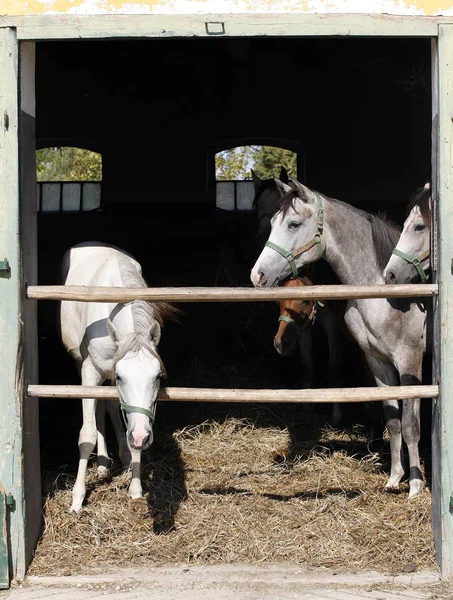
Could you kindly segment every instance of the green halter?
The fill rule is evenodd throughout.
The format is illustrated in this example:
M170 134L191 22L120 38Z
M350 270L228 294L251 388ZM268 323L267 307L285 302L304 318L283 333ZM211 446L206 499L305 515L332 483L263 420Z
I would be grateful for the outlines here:
M279 322L282 321L286 322L296 327L299 332L313 325L316 319L317 311L319 307L323 307L326 305L322 302L317 299L314 303L313 308L305 323L302 325L299 324L293 319L284 315L281 315L278 320Z
M154 406L154 410L147 409L142 407L126 404L123 400L119 391L118 386L117 389L119 397L120 406L122 413L123 419L125 423L127 429L127 423L125 415L127 413L136 413L143 414L149 418L152 426L154 424L155 420L156 403Z
M317 232L314 236L313 239L297 249L293 251L288 251L270 241L266 242L265 246L271 248L282 256L288 261L291 268L293 278L298 277L298 269L295 263L295 259L302 254L306 252L316 245L318 253L318 259L322 258L322 243L321 245L324 222L324 214L321 196L316 193L317 203L318 203L317 220Z
M412 257L396 248L395 248L392 253L401 258L415 267L423 283L425 283L429 278L422 266L422 262L428 258L431 252L426 251L417 257Z

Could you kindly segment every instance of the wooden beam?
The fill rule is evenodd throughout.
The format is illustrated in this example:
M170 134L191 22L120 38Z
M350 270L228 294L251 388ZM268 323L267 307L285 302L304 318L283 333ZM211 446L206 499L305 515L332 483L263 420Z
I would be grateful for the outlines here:
M453 25L443 25L439 27L438 52L439 88L439 114L438 129L439 133L438 168L438 240L440 245L438 266L439 270L439 308L437 312L437 329L440 333L440 414L441 428L440 439L441 468L442 568L443 576L451 576L453 572L453 515L452 511L453 489L453 373L452 365L453 347L453 286L452 269L453 247L453 75Z
M25 386L28 381L38 382L38 328L36 303L25 299L23 282L34 283L38 282L37 247L36 151L35 114L35 42L21 42L20 47L20 158L20 239L21 269L20 278L22 307L19 321L23 348L23 373L18 386L18 391L22 399L26 396ZM27 402L23 405L24 481L26 545L26 564L32 560L41 529L42 508L39 429L39 402Z
M218 14L126 15L86 15L64 14L30 15L15 17L0 17L0 26L16 27L19 40L42 40L124 38L207 37L270 36L274 37L291 36L309 37L314 36L358 36L437 37L439 23L452 21L451 17L404 16L360 14L249 13L237 14ZM218 24L215 28L210 28L209 23ZM220 23L224 33L218 33Z
M0 260L8 259L10 270L0 273L0 454L0 480L7 494L12 496L14 504L7 514L7 525L10 547L10 576L23 578L27 565L25 518L23 436L22 399L26 391L24 385L22 330L21 318L22 308L19 196L20 190L19 145L20 132L19 75L19 47L15 31L9 28L0 30Z
M325 285L285 288L266 288L262 289L244 288L187 287L175 288L129 288L74 286L28 286L27 295L28 299L93 302L128 302L139 299L148 301L185 302L255 302L291 299L325 299L329 300L342 299L431 297L437 294L438 286L430 284L404 284L392 285L378 284L376 285Z
M216 402L269 403L315 403L338 402L358 402L379 401L390 399L432 398L438 395L438 386L392 386L376 388L336 388L295 390L289 389L228 389L206 388L161 388L158 399L162 401ZM28 397L55 398L91 398L118 399L118 394L116 386L42 385L28 385Z
M432 503L432 528L436 554L436 561L440 568L442 564L442 521L441 498L441 437L440 398L434 398L432 405L431 458L432 470L432 483L431 487ZM432 121L432 143L431 150L432 172L431 182L432 198L438 199L438 180L439 166L438 161L439 139L438 131L439 113L439 88L438 65L438 38L432 40L431 57ZM440 354L440 326L439 297L434 297L433 302L433 355L432 362L433 384L438 384L439 380ZM438 202L434 201L432 205L431 265L433 282L439 283L438 258L439 240L438 229L439 225L438 212Z

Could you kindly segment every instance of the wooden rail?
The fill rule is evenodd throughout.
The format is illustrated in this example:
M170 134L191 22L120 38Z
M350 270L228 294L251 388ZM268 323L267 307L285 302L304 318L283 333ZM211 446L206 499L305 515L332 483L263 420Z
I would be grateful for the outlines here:
M438 293L438 284L401 284L395 285L375 284L373 285L317 285L304 287L255 289L251 288L191 287L173 288L129 288L74 286L29 286L26 292L28 299L47 300L60 300L90 302L128 302L139 299L148 301L183 302L247 302L270 301L296 299L324 299L329 300L344 299L432 297Z
M295 390L291 389L227 389L205 388L161 388L158 399L164 401L217 402L268 403L311 403L379 401L393 399L433 398L438 396L438 385L421 385L419 386L392 386L377 388L339 388ZM28 385L28 397L53 398L87 398L118 399L118 393L115 386L45 385Z

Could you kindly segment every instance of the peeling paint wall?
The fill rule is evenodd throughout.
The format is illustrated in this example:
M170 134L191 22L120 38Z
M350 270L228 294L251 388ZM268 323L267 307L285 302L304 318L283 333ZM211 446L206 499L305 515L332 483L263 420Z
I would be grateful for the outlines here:
M453 0L141 0L130 1L124 0L0 0L0 16L4 15L17 16L37 14L92 14L189 14L242 13L295 13L318 14L375 14L441 16L453 15Z

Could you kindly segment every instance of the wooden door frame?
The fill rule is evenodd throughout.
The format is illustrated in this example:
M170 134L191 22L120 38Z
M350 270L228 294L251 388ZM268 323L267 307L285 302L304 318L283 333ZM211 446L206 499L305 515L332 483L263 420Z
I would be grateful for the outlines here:
M92 16L61 15L0 17L0 254L0 260L8 258L11 270L8 278L0 278L0 353L2 417L0 424L0 443L3 450L0 460L0 479L7 492L12 494L15 504L10 510L11 577L22 578L30 561L40 528L41 493L39 481L39 439L37 403L25 395L27 382L37 383L37 328L35 303L25 300L24 285L37 282L36 210L34 112L34 42L40 40L180 37L303 36L338 36L427 37L433 39L433 197L437 198L435 228L438 244L433 266L439 286L439 297L435 304L434 325L439 343L435 351L441 394L434 406L433 449L433 528L438 560L444 575L453 574L453 403L447 401L453 390L453 371L449 357L453 356L453 286L452 277L453 237L453 189L452 153L453 127L453 22L452 18L394 17L375 15L216 15L114 15ZM224 34L218 35L219 23Z

